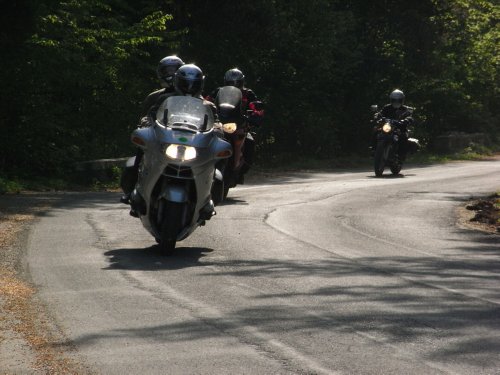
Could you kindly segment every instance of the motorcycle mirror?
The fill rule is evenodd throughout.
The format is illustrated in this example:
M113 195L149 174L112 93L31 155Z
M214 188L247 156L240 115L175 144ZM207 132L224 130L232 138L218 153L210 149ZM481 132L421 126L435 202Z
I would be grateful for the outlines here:
M378 110L378 105L371 105L371 106L370 108L372 112L377 112Z
M160 121L164 124L167 124L168 120L168 108L165 108L162 121Z
M235 132L237 128L237 127L236 123L226 123L225 125L224 123L222 127L224 132L231 134Z

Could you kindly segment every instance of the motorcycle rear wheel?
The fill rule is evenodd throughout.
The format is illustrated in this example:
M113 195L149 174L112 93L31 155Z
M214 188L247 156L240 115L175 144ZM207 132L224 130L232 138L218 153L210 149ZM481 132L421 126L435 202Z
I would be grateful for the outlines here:
M228 185L224 185L223 196L223 200L226 200L228 195L229 190L229 186Z
M177 237L182 218L183 208L183 204L180 203L167 201L165 205L165 214L161 226L161 236L159 240L159 246L160 252L166 255L171 255L175 249Z
M402 168L401 162L398 160L391 165L390 169L392 174L394 175L398 175L400 172Z
M211 194L214 205L215 206L219 205L225 198L226 195L227 197L227 191L225 194L225 185L224 181L214 180L211 191Z

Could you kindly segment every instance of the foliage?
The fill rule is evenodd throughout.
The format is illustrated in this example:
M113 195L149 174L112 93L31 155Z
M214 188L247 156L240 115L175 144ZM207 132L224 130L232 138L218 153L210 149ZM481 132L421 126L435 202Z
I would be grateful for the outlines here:
M174 34L166 32L171 16L161 11L145 12L143 4L133 5L117 1L86 0L61 2L47 1L37 8L32 34L26 37L21 44L15 63L7 69L1 81L13 83L2 87L2 96L10 99L4 104L6 116L1 119L1 127L9 130L7 139L2 140L0 164L3 168L18 171L30 171L47 174L62 174L72 166L76 160L83 160L99 157L113 157L123 153L128 143L127 133L138 121L137 107L151 87L152 70L149 61L153 55L156 59L167 45L176 46L168 40Z
M11 193L19 193L22 189L22 185L17 182L17 181L4 178L3 179L0 175L0 194Z
M141 100L157 86L154 70L161 56L177 53L186 61L199 64L205 72L207 93L221 84L224 71L236 65L244 71L248 85L266 102L266 120L258 136L258 155L264 160L320 159L329 160L354 153L365 155L370 137L370 104L384 104L390 91L397 87L406 91L408 104L415 107L418 122L416 135L429 144L435 136L449 131L488 132L494 138L499 134L500 100L498 73L500 62L500 6L490 0L376 0L369 2L330 0L255 0L251 2L175 0L143 0L132 2L120 0L21 0L6 4L0 17L0 44L2 48L0 122L3 136L0 140L0 169L7 175L65 176L76 161L128 155L132 152L128 135L138 120Z

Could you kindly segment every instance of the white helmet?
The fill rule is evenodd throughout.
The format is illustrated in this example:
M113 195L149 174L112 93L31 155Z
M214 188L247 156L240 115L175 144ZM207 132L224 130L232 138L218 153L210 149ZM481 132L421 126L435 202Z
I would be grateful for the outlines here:
M403 105L405 97L405 96L402 90L397 89L393 91L392 91L389 97L391 105L395 108L399 108Z

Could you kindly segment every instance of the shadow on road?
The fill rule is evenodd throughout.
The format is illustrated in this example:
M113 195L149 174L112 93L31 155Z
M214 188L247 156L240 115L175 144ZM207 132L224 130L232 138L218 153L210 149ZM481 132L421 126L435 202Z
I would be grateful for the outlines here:
M177 247L172 255L167 256L162 254L159 250L158 246L156 245L146 248L126 248L110 250L103 254L109 258L109 266L103 269L110 270L114 270L118 269L125 270L136 270L153 271L181 269L190 267L201 266L199 260L214 251L214 249L193 247ZM207 263L202 264L207 266Z
M197 318L174 323L166 320L165 324L135 328L114 329L96 334L84 335L74 340L74 344L88 346L102 341L127 338L132 346L136 340L152 340L160 344L172 342L202 340L218 337L221 333L248 340L244 327L251 326L278 338L285 332L296 339L296 344L303 345L301 335L322 337L326 335L338 336L343 334L374 338L386 344L402 348L408 345L411 350L419 350L421 358L443 362L461 363L485 369L494 368L500 363L496 355L500 349L500 305L493 303L483 303L457 293L446 293L424 284L417 286L410 280L395 281L386 274L405 268L405 277L412 278L424 275L433 276L444 267L448 267L447 276L451 286L457 286L455 278L463 277L462 284L478 281L478 276L465 276L463 270L474 268L456 263L439 264L424 258L373 258L362 258L358 264L343 259L317 262L289 262L281 260L243 261L224 265L232 271L221 271L220 275L228 275L240 278L239 282L253 284L256 277L275 279L274 285L292 285L299 277L322 279L322 284L330 284L317 289L259 294L219 316L205 316L197 310L196 303L192 306L185 306L182 300L176 302ZM149 269L170 269L195 263L199 250L194 249L187 258L164 262L162 266L151 265ZM474 267L492 273L481 277L499 280L499 263L484 263ZM346 285L343 280L355 277L363 277L358 285ZM125 249L110 252L121 258ZM128 255L127 261L145 262ZM218 284L217 288L230 287L225 284ZM166 296L170 304L172 297Z
M252 296L236 298L233 308L214 316L206 316L199 312L196 302L187 306L182 298L177 302L174 295L165 297L169 303L176 303L197 318L175 323L166 320L165 324L132 328L115 329L93 335L83 335L75 341L76 345L92 345L97 341L126 337L132 340L152 340L161 343L207 339L223 334L244 338L247 325L278 338L285 332L299 343L303 334L321 337L348 334L374 338L377 342L418 351L421 358L448 363L460 363L481 368L486 373L500 365L500 359L497 355L500 350L500 253L498 237L477 235L477 246L463 245L457 240L455 249L461 253L452 257L404 256L345 258L333 256L310 260L263 259L213 260L202 264L212 266L210 272L200 272L195 277L199 283L218 280L217 288L233 288L237 285L250 285L263 291ZM152 247L145 249L117 249L104 253L111 259L109 269L169 270L200 266L199 260L214 250L205 248L179 248L173 257L163 257Z
M416 174L407 174L401 173L396 175L388 173L386 173L381 176L370 175L366 176L367 178L380 179L397 179L416 176Z
M245 200L241 199L234 198L230 197L227 197L225 200L218 204L220 205L217 206L221 206L238 205L248 205L248 204Z

